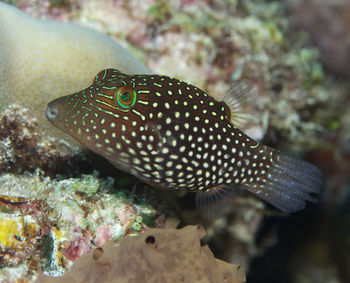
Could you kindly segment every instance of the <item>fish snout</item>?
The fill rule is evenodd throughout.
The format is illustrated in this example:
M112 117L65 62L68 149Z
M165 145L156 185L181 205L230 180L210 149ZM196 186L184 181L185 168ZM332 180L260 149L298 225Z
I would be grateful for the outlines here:
M50 122L52 122L58 118L59 114L59 108L57 107L57 103L55 103L55 100L48 103L48 105L45 113L47 118Z

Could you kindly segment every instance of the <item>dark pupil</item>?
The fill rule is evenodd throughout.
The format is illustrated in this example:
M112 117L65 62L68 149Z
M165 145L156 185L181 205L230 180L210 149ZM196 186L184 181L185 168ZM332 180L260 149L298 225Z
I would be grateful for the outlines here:
M122 97L120 97L123 102L130 102L130 101L132 98L132 96L130 92L125 92L120 96Z

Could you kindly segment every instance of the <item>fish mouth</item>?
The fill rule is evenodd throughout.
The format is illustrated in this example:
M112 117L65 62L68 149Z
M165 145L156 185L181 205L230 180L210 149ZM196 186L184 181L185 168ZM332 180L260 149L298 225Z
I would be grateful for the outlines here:
M45 113L46 116L49 121L53 123L53 121L57 119L59 115L59 111L57 106L55 102L54 104L55 101L51 101L48 105L46 110Z

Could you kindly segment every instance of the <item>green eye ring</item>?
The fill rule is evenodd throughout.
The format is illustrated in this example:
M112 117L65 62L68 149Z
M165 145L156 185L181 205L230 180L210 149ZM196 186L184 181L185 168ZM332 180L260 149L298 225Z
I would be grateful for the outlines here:
M116 99L119 107L120 105L121 109L121 110L126 111L128 110L135 105L137 99L137 95L135 91L132 89L128 87L123 87L119 88L116 94Z

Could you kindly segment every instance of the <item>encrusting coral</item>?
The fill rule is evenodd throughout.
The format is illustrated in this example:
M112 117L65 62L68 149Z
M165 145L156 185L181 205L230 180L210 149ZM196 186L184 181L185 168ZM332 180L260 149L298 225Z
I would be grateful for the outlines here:
M88 28L72 24L36 19L29 16L13 6L0 2L0 110L4 109L8 104L17 103L30 109L31 113L38 119L38 125L46 129L50 128L44 114L47 103L54 98L73 92L89 85L94 75L102 69L110 67L117 68L129 73L149 73L148 69L125 49L114 40L103 34ZM56 131L52 131L51 135L61 135Z
M125 237L116 244L111 242L106 243L103 247L97 249L91 254L85 256L76 261L71 270L60 278L49 278L42 275L37 282L44 283L56 282L75 283L83 282L88 283L104 283L108 282L129 283L147 282L151 283L160 282L169 283L184 282L193 283L197 282L204 283L241 283L245 282L245 274L242 267L224 262L215 258L208 246L202 246L200 240L204 237L205 233L204 229L200 226L187 226L181 229L147 229L144 234L132 237Z
M347 76L349 74L350 60L350 23L349 19L350 7L350 2L347 0L334 1L312 0L305 1L291 0L285 0L284 2L290 13L294 25L307 31L311 38L319 48L321 53L321 60L329 70L335 73Z
M39 169L50 175L54 173L56 174L64 169L73 168L68 165L71 156L58 149L58 141L54 139L50 140L43 136L38 127L36 120L28 113L28 109L22 107L18 105L11 105L3 112L0 118L0 171L15 171L18 173L26 171L34 171Z
M46 274L52 276L60 276L77 259L87 253L95 247L102 245L108 240L116 241L126 234L134 234L142 232L147 226L162 225L163 218L156 220L160 212L150 205L151 197L134 196L122 191L114 192L114 178L99 178L96 173L92 175L83 175L78 178L70 178L58 180L43 176L40 171L33 174L27 173L23 175L5 174L0 175L0 246L0 282L8 280L11 282L19 278L30 280L34 280L40 268Z

